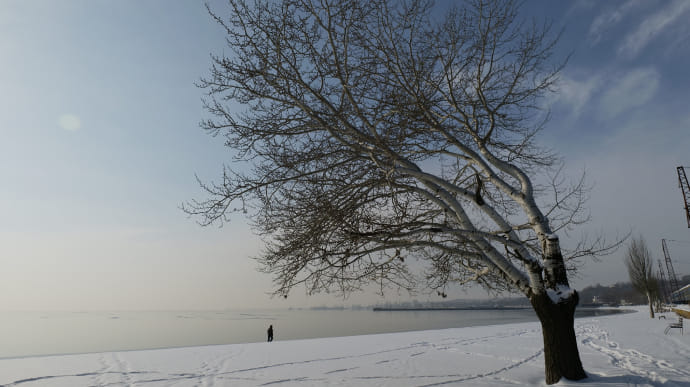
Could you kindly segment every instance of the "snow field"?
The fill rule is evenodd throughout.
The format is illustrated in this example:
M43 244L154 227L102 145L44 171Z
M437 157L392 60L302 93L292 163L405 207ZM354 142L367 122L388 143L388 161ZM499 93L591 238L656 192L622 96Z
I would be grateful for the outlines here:
M542 337L538 322L516 324L359 336L155 350L25 358L0 360L0 386L10 386L243 386L499 386L544 385ZM557 385L656 386L690 386L690 335L681 336L679 330L672 330L668 336L663 334L665 326L676 317L669 313L666 320L650 319L644 307L636 307L637 313L615 315L575 320L582 360L590 378L580 382L563 380Z

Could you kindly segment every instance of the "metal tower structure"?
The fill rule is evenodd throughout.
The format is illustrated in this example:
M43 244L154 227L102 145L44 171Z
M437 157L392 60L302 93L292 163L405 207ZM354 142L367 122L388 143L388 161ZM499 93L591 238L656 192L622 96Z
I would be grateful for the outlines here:
M685 207L686 217L688 225L688 228L690 228L690 210L689 206L690 200L690 186L687 177L685 173L684 167L680 166L676 168L677 170L679 181L679 185L682 191Z
M662 247L665 258L665 261L669 277L670 293L672 293L680 288L679 287L678 283L672 263L669 251L666 243L666 239L662 239Z
M661 260L658 260L659 271L659 283L661 299L663 303L670 303L671 299L670 293L668 289L668 284L666 280L666 277L664 273L663 266Z

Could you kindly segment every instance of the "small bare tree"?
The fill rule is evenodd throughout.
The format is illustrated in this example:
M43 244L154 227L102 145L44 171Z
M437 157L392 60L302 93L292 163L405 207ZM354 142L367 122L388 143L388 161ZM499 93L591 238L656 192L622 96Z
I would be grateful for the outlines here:
M556 233L588 220L582 210L586 194L581 180L568 187L559 176L557 156L535 143L546 116L540 109L540 98L553 87L561 66L549 64L556 38L551 38L547 26L519 22L515 1L470 1L461 9L448 9L441 18L429 1L357 0L229 0L230 13L210 15L225 28L230 55L214 57L210 75L199 85L207 90L206 108L216 117L202 124L213 135L221 134L240 160L236 167L225 167L221 183L200 183L211 198L186 204L185 211L200 217L202 225L227 221L230 212L250 212L257 231L265 237L266 249L259 258L265 272L273 274L277 294L284 296L297 285L305 285L309 293L337 289L347 294L369 283L413 289L421 280L443 295L448 284L479 283L491 292L519 291L530 300L543 326L546 382L586 378L578 352L573 320L579 294L568 285L569 259L602 252L596 244L563 250ZM410 261L426 264L422 278ZM232 101L246 107L242 113Z
M625 258L625 264L627 268L632 285L636 290L647 297L649 306L650 318L654 318L654 311L653 306L655 301L658 297L658 281L654 273L652 259L649 251L643 238L640 236L630 241Z

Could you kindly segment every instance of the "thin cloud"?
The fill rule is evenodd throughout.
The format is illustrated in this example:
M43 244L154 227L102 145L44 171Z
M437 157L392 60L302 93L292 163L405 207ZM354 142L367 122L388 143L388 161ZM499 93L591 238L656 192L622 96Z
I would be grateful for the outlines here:
M632 0L624 3L618 7L610 9L599 15L593 20L590 26L588 34L589 37L592 41L592 45L596 45L601 39L605 32L621 21L635 8L642 2L638 0Z
M610 70L592 74L586 77L561 76L558 93L550 95L546 102L548 107L556 107L564 109L570 120L578 120L582 115L594 112L598 119L608 120L630 110L644 105L651 101L659 89L661 76L656 69L649 67L634 69L617 76L611 76Z
M663 3L667 6L643 20L637 29L626 37L623 43L618 50L619 54L628 57L634 57L652 41L663 32L679 24L688 22L685 14L690 8L690 1L682 0L678 0L673 2Z
M600 112L603 117L608 119L613 118L624 112L643 105L650 101L654 96L658 90L660 82L660 75L653 67L633 70L618 78L613 86L606 91L601 100L600 107Z
M595 75L583 80L579 80L565 76L561 77L557 97L555 102L568 107L572 115L579 116L586 106L592 99L601 82L600 76Z

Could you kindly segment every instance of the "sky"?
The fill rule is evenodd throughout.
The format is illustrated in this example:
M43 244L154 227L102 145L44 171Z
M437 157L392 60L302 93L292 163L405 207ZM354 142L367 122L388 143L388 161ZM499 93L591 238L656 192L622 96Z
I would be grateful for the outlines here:
M194 84L209 71L210 54L227 52L222 29L210 19L201 1L133 0L0 0L0 310L145 310L298 307L347 304L370 304L409 298L392 290L384 299L369 292L351 295L347 300L326 295L307 297L297 288L287 300L270 298L271 277L258 272L253 258L261 251L261 242L240 216L222 227L201 227L178 208L185 201L204 198L194 175L208 182L220 176L222 165L232 159L221 138L210 137L197 124L209 115L202 108L203 91ZM576 178L584 171L592 188L588 205L593 219L581 231L592 235L601 234L612 240L630 232L645 238L655 259L663 258L660 239L667 238L677 274L690 274L690 239L675 167L690 166L690 77L687 73L690 63L690 1L561 1L527 0L520 13L528 20L552 20L554 31L563 31L555 54L558 60L569 57L557 91L545 99L552 115L541 140L563 156L569 176ZM586 259L572 283L576 289L595 284L609 285L627 280L622 249L598 261ZM449 289L449 298L484 297L481 291ZM561 237L566 245L577 235Z

